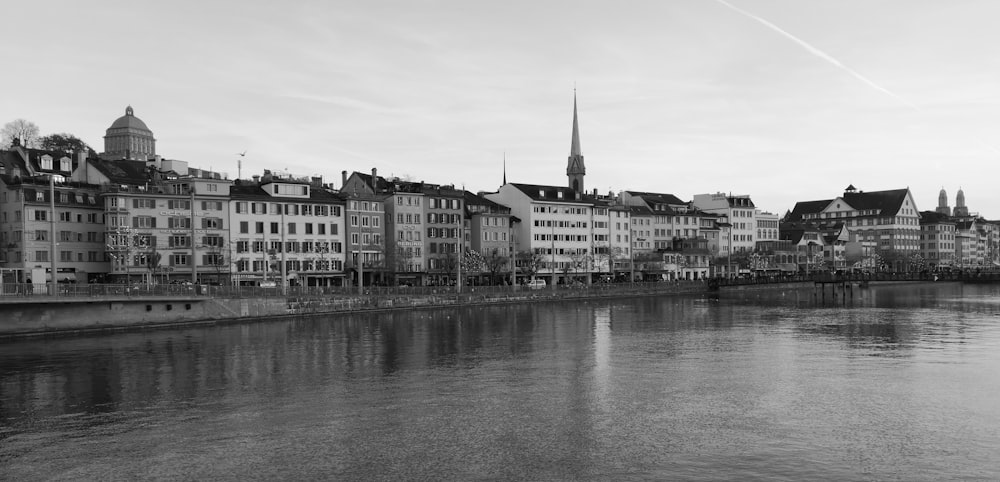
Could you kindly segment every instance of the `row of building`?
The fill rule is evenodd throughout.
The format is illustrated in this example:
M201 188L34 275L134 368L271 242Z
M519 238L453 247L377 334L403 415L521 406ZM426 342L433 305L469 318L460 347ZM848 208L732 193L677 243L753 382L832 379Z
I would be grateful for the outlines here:
M937 211L919 211L909 189L863 192L851 187L832 199L800 202L782 217L756 208L749 195L699 194L686 201L671 194L631 191L605 194L587 190L575 98L566 186L506 182L506 175L496 192L470 192L453 186L380 177L377 172L342 171L339 186L319 178L267 170L248 179L234 179L156 155L154 135L130 108L108 128L101 155L71 154L27 148L15 141L9 150L0 151L0 274L4 283L56 281L65 282L184 282L257 285L275 283L315 286L371 284L439 285L457 282L510 283L538 277L550 283L590 282L628 279L665 280L837 270L985 269L997 266L1000 225L968 212L961 190L953 213L942 190Z

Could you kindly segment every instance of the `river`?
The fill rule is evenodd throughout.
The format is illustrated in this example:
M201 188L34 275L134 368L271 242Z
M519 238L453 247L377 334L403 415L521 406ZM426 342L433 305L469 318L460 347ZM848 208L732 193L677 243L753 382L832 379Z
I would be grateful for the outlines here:
M562 302L327 317L68 338L0 342L0 480L305 480L889 480L1000 479L1000 286L925 283L855 289L849 298L822 299L811 290L723 292L718 298L691 296Z

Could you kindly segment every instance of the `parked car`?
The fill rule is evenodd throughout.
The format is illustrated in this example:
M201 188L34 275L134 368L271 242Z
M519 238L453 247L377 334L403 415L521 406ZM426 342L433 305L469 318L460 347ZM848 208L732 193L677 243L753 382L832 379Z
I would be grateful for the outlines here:
M526 282L525 286L531 289L544 289L546 286L546 281L541 279L534 279Z

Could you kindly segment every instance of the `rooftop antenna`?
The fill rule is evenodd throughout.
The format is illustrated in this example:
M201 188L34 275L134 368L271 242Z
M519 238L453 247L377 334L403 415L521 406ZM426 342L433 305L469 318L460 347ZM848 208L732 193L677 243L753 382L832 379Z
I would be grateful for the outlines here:
M241 169L242 165L241 160L243 159L239 159L237 160L238 168L238 172L237 179L241 179ZM236 154L240 156L240 158L244 158L247 151L245 149L243 152L239 153Z

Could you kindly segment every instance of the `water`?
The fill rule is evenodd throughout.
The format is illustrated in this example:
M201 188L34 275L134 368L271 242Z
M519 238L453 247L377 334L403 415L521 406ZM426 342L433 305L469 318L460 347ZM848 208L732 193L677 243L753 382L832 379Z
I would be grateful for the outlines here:
M815 300L811 291L725 293L717 300L695 297L645 298L333 317L179 330L0 343L0 480L254 479L427 480L887 480L1000 479L1000 288L992 286L937 284L870 288L847 300Z

